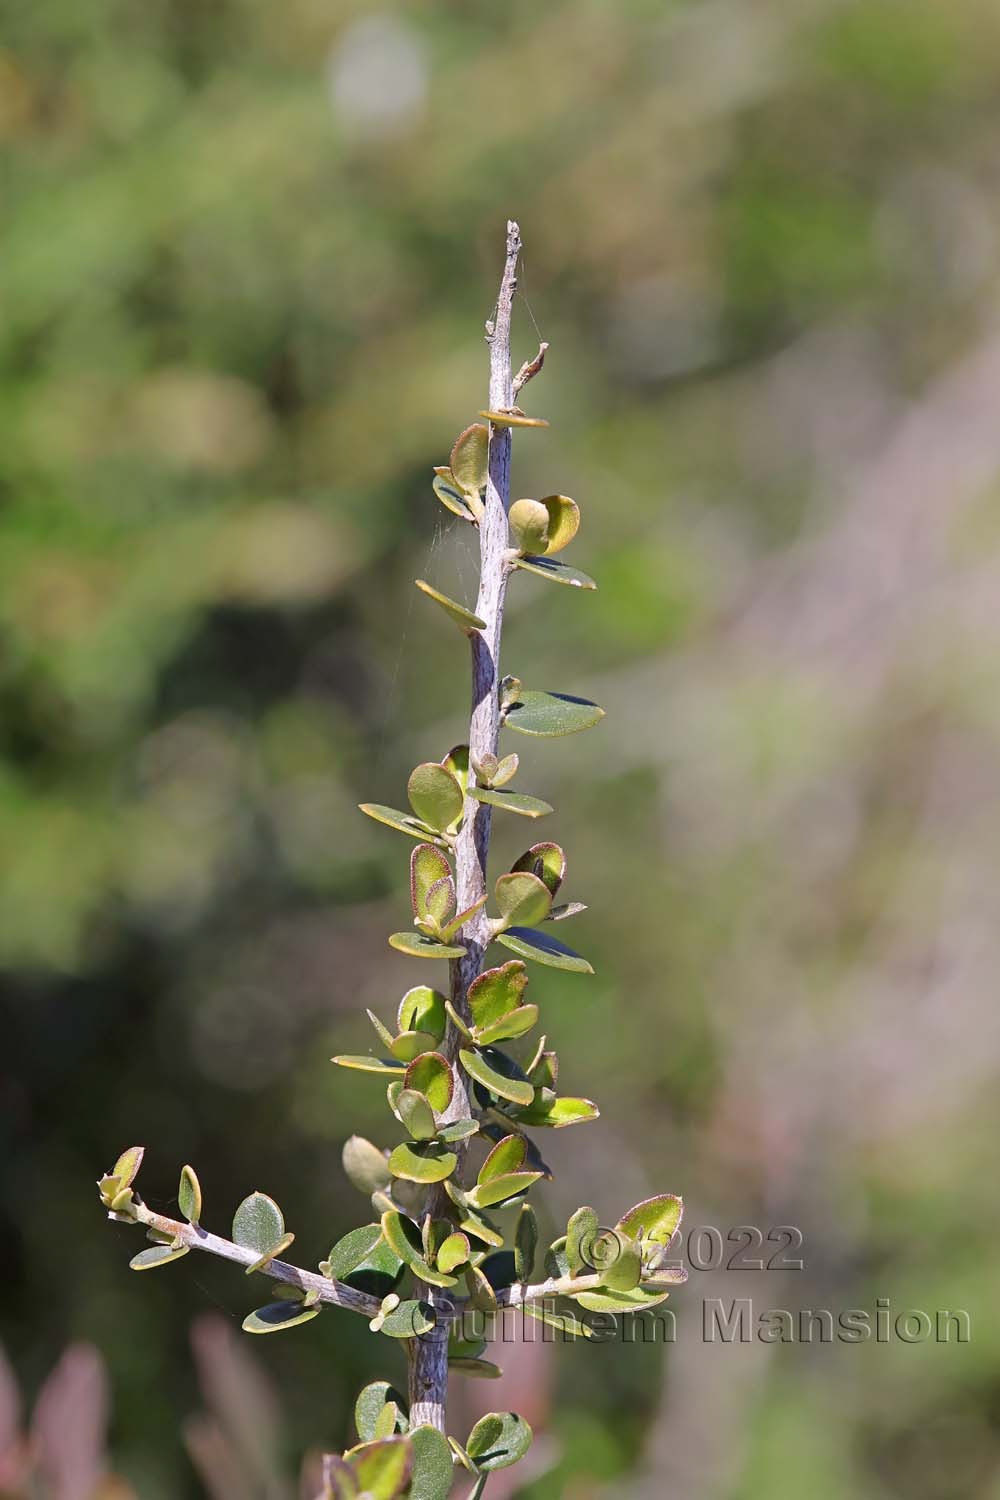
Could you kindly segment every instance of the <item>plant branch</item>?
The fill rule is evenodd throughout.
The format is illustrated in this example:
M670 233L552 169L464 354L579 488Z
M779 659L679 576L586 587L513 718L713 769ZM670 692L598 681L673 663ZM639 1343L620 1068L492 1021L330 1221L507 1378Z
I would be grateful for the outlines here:
M472 668L472 704L468 739L470 763L497 752L500 731L499 660L506 588L511 566L507 558L511 439L510 427L490 424L488 474L483 515L479 519L480 575L476 613L485 623L483 630L471 632ZM410 1345L409 1397L411 1425L431 1424L444 1432L448 1377L446 1320ZM489 410L507 410L512 402L510 339L511 314L521 242L518 223L508 220L505 262L494 316L486 326L490 356ZM491 829L491 807L466 796L462 826L454 845L457 909L462 912L484 896ZM461 929L460 940L467 950L463 958L451 964L451 1000L458 1014L468 1021L467 988L482 970L484 954L491 936L489 919L481 908ZM455 1087L447 1118L456 1119L470 1115L469 1087L462 1069L455 1064L462 1036L450 1022L441 1048L453 1067ZM448 1200L440 1186L430 1193L427 1212L435 1217L444 1213ZM460 1149L455 1180L461 1184L465 1150ZM419 1293L435 1303L436 1289L419 1286Z
M498 1306L515 1307L557 1296L568 1296L581 1292L601 1290L602 1279L599 1273L587 1276L551 1278L543 1282L531 1284L517 1283L496 1292Z
M539 346L537 355L531 360L524 363L519 370L512 383L512 396L516 397L525 385L541 371L549 345L547 341L541 341Z
M172 1238L191 1249L200 1250L248 1267L260 1259L259 1252L204 1230L200 1225L174 1220L154 1212L140 1202L135 1202L133 1215L109 1214L109 1218L117 1222L139 1222ZM380 1299L315 1273L310 1272L275 1258L263 1273L271 1279L318 1294L318 1301L350 1310L371 1319L380 1311Z

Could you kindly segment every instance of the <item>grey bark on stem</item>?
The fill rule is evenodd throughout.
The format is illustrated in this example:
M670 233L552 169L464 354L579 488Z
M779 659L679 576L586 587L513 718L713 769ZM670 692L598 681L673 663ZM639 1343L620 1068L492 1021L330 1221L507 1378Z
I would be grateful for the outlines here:
M264 1272L269 1278L317 1295L319 1302L348 1309L371 1319L379 1312L381 1304L378 1298L316 1273L310 1272L279 1259L273 1259ZM256 1263L260 1258L259 1252L204 1230L200 1225L174 1220L150 1210L141 1202L137 1204L135 1216L138 1222L169 1236L189 1249L201 1250L247 1267ZM132 1222L131 1217L112 1213L108 1217L117 1222Z
M470 760L497 754L500 727L499 664L506 587L509 575L507 513L510 501L511 428L491 424L485 508L479 523L480 574L476 613L486 628L472 633L472 704L469 731ZM411 1426L429 1424L444 1432L448 1377L447 1350L447 1319L443 1318L435 1329L410 1344L409 1394ZM489 410L502 411L512 404L510 337L511 315L521 243L518 223L508 220L505 262L494 316L486 328L490 355ZM484 896L491 829L491 808L467 796L462 827L455 844L455 871L457 910L462 911ZM482 969L489 938L489 920L482 909L464 925L459 939L466 949L465 957L451 963L451 999L458 1014L468 1020L467 990ZM462 1068L454 1066L455 1089L447 1118L454 1119L471 1116L468 1086ZM461 1040L461 1034L449 1023L442 1050L454 1065ZM449 1201L440 1185L431 1191L427 1212L439 1217ZM436 1289L421 1287L419 1294L434 1303L447 1297ZM456 1178L461 1183L465 1149L460 1151Z

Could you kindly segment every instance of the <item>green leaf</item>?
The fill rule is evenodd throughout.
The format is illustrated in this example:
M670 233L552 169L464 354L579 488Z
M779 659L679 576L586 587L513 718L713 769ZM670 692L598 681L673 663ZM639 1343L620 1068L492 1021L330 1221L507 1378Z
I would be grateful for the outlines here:
M526 1067L526 1071L536 1088L549 1088L554 1090L557 1086L559 1066L557 1054L553 1051L546 1051L547 1037L543 1035L539 1038L535 1054L531 1061Z
M600 1112L594 1102L581 1098L563 1096L546 1105L539 1102L518 1114L518 1125L536 1127L562 1128L575 1124L597 1119Z
M141 1271L156 1268L186 1255L189 1251L190 1247L186 1245L175 1246L171 1243L153 1245L137 1253L129 1262L130 1268L137 1271Z
M394 1102L394 1109L401 1121L414 1139L420 1141L429 1141L436 1136L436 1124L433 1111L426 1097L417 1090L403 1087Z
M523 1035L537 1023L539 1012L537 1005L529 1004L517 1008L491 1026L476 1031L475 1038L477 1046L486 1046L502 1041L515 1039Z
M460 1357L449 1357L448 1363L449 1370L473 1377L489 1379L497 1379L502 1377L503 1372L501 1368L489 1361L480 1358Z
M337 1242L329 1252L325 1274L335 1280L342 1280L368 1260L382 1240L382 1227L380 1223L373 1223L351 1230Z
M436 469L432 485L434 493L446 508L463 519L472 522L476 521L476 514L454 481L450 468L445 467Z
M279 1301L265 1306L249 1314L244 1320L242 1326L244 1331L254 1334L266 1334L284 1330L310 1321L320 1313L320 1307L303 1308L299 1301Z
M498 1306L494 1289L482 1269L473 1263L466 1267L464 1274L472 1305L481 1312L491 1315L497 1312Z
M673 1194L661 1194L641 1201L620 1218L616 1228L626 1235L636 1239L641 1238L650 1243L667 1246L681 1221L683 1210L683 1199Z
M468 1193L468 1201L474 1208L489 1208L502 1203L525 1192L544 1175L535 1171L527 1171L498 1176L484 1184L478 1185Z
M415 918L427 915L429 893L440 880L451 877L451 867L445 855L437 845L425 842L418 845L411 851L410 866L410 899Z
M451 1450L445 1435L430 1425L422 1425L413 1430L409 1435L413 1456L413 1467L409 1500L446 1500L453 1483L453 1464Z
M469 789L469 795L479 802L529 818L537 818L553 812L551 805L538 798L515 792L497 789L488 789L472 785Z
M465 1445L468 1452L481 1472L489 1472L512 1465L524 1457L531 1445L533 1435L531 1427L524 1419L512 1412L487 1414L475 1424Z
M411 815L380 804L365 803L359 805L360 810L376 821L419 840L429 840L436 843L442 848L447 847L446 841L438 837L433 829Z
M384 1077L402 1076L405 1072L404 1064L391 1059L383 1059L368 1055L337 1055L330 1060L340 1066L355 1070L382 1075Z
M545 1272L548 1277L563 1278L571 1274L566 1253L566 1236L564 1235L554 1241L546 1251L544 1259Z
M462 1065L471 1077L497 1096L525 1106L529 1105L534 1097L534 1088L530 1083L519 1079L506 1077L492 1066L483 1054L466 1049L461 1049L459 1055Z
M375 1436L375 1430L381 1414L387 1406L394 1405L402 1415L407 1409L405 1400L392 1385L384 1381L375 1381L365 1386L359 1394L354 1407L354 1418L359 1440L363 1442L371 1441Z
M129 1215L133 1209L134 1205L132 1189L130 1187L121 1189L115 1193L110 1202L110 1208L113 1213L125 1215Z
M425 921L433 925L431 935L442 941L448 941L444 938L442 929L451 921L456 911L456 894L454 881L450 875L441 878L433 884L427 894Z
M512 927L497 936L497 941L520 956L532 959L547 966L564 970L592 974L594 970L587 960L550 935L530 928Z
M531 573L561 584L588 590L596 590L597 584L589 575L582 571L544 555L526 555L517 559L516 566Z
M199 1181L193 1167L185 1165L182 1170L178 1192L178 1201L180 1212L188 1221L195 1224L199 1222L202 1209L202 1195Z
M539 1235L537 1217L532 1207L526 1203L521 1206L516 1224L514 1250L516 1275L519 1282L530 1282L533 1273Z
M321 1500L359 1500L360 1490L356 1476L348 1461L336 1453L328 1453L323 1456L322 1462L323 1488Z
M591 1270L596 1269L590 1257L600 1229L599 1219L596 1210L588 1206L584 1206L577 1209L570 1217L567 1228L566 1243L566 1259L571 1275L577 1275L583 1270Z
M554 899L566 874L566 858L561 846L552 842L539 842L531 846L511 867L512 873L523 872L532 874L545 883Z
M545 508L547 515L547 541L544 551L548 557L560 551L574 538L579 527L580 514L578 506L570 497L559 495L544 496L538 503Z
M465 496L471 494L477 497L486 486L488 473L488 429L480 424L473 424L465 429L456 440L450 456L450 467L454 480Z
M409 989L400 1002L397 1015L397 1024L400 1032L408 1031L429 1033L439 1042L445 1034L447 1021L444 995L428 986L422 985Z
M409 1443L404 1437L379 1439L363 1445L352 1452L348 1461L354 1471L360 1490L372 1500L396 1500L408 1487L412 1465L412 1455Z
M475 1466L462 1446L454 1437L449 1435L448 1441L453 1453L459 1464L469 1472L475 1474L477 1473Z
M534 499L518 499L510 505L508 517L515 547L524 553L546 552L548 537L549 513L546 507Z
M449 1358L478 1358L487 1349L487 1341L484 1335L487 1320L481 1316L477 1319L456 1319L450 1324L448 1351Z
M435 1316L433 1307L425 1301L405 1300L383 1317L378 1331L391 1337L404 1339L417 1337L427 1333L435 1326Z
M133 1146L125 1150L118 1158L109 1176L117 1179L119 1191L131 1187L139 1171L144 1155L145 1148L140 1146Z
M387 1242L383 1239L361 1264L341 1278L347 1285L381 1299L395 1291L403 1276L404 1263ZM322 1274L329 1275L329 1261L321 1262L319 1268Z
M491 1149L479 1170L477 1182L481 1185L509 1173L518 1171L524 1162L527 1151L527 1143L524 1137L516 1134L507 1134Z
M471 1041L473 1038L472 1032L462 1017L449 1000L446 1004L447 1015L459 1034Z
M558 1313L551 1310L542 1303L526 1303L523 1310L533 1318L561 1332L564 1337L592 1338L595 1330L571 1313Z
M493 409L480 411L479 415L486 418L496 426L500 427L541 428L548 428L550 424L546 419L529 417L516 407L506 409Z
M480 910L486 904L487 896L483 896L459 913L441 929L441 940L447 943L452 942L466 922Z
M495 900L506 924L532 927L545 920L551 907L552 897L547 885L535 875L524 872L512 872L498 877L495 886Z
M470 984L467 997L473 1027L478 1030L491 1026L507 1015L521 1004L523 994L528 983L528 975L524 964L517 960L510 960L501 965L485 970Z
M437 1145L423 1144L419 1145L403 1142L393 1150L389 1158L389 1167L394 1176L420 1183L438 1182L450 1177L457 1164L456 1154Z
M376 1439L386 1438L394 1435L401 1430L399 1425L400 1413L395 1403L387 1403L380 1414L375 1435Z
M426 762L415 767L409 778L407 787L408 797L416 817L436 832L443 833L461 817L464 799L461 787L455 775L438 762Z
M616 1231L619 1238L619 1252L610 1265L601 1269L603 1287L617 1292L629 1292L638 1286L642 1275L642 1252L639 1243L629 1238L620 1231Z
M500 1248L504 1242L504 1235L486 1215L479 1212L470 1205L464 1202L459 1208L458 1219L458 1227L462 1232L479 1240L493 1248ZM452 1185L446 1182L446 1189Z
M467 1262L471 1253L469 1238L463 1233L458 1231L448 1235L438 1250L436 1262L439 1269L446 1273L450 1273Z
M394 1210L387 1210L382 1217L382 1231L388 1247L422 1279L432 1284L448 1287L455 1285L455 1278L429 1265L425 1258L422 1237L413 1221Z
M433 1051L440 1039L437 1035L427 1031L402 1031L393 1041L390 1049L393 1057L407 1066L415 1057L427 1051Z
M454 1081L451 1068L445 1057L436 1051L424 1053L413 1059L407 1068L404 1080L406 1089L418 1091L426 1097L435 1112L440 1113L446 1110L451 1103L454 1087Z
M439 1127L438 1132L438 1138L443 1141L453 1142L466 1139L476 1134L479 1130L479 1121L472 1119L461 1119Z
M245 1268L245 1274L249 1276L255 1272L264 1271L269 1267L273 1259L281 1256L291 1245L295 1239L294 1233L286 1232L252 1263Z
M243 1200L236 1211L232 1226L232 1238L239 1245L256 1251L258 1255L265 1255L285 1234L285 1225L282 1213L276 1202L266 1194L256 1191Z
M442 759L440 763L444 769L454 776L458 783L464 797L469 782L469 747L465 744L460 744L452 747Z
M465 634L470 635L476 630L483 630L487 628L487 623L460 604L422 579L415 579L416 586L421 592L438 604L446 614ZM467 518L472 519L470 514Z
M450 959L465 956L466 950L464 946L442 943L422 933L412 932L401 932L390 935L388 942L391 947L409 956L434 959Z
M393 1035L374 1012L370 1009L366 1009L366 1013L375 1031L378 1038L386 1048L391 1049L394 1041Z
M588 909L584 903L578 902L570 902L551 907L547 920L552 921L561 921L581 913Z
M619 1313L640 1311L660 1304L668 1297L669 1291L661 1291L654 1294L647 1294L640 1286L631 1291L620 1291L604 1290L571 1294L574 1300L587 1311Z
M595 725L604 717L604 710L586 699L539 690L522 690L507 709L503 722L507 728L538 737L559 737L579 732Z

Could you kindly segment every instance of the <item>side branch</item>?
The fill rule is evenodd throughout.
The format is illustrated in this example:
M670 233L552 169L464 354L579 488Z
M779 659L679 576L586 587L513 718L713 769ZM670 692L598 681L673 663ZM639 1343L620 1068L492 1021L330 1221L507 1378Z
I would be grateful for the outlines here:
M257 1251L206 1231L198 1225L174 1220L156 1213L139 1202L134 1217L110 1213L108 1218L117 1222L138 1222L169 1236L190 1249L205 1251L245 1267L255 1264L261 1258ZM380 1311L380 1299L315 1273L309 1272L281 1260L274 1258L263 1272L272 1280L285 1283L310 1293L315 1292L319 1301L350 1310L371 1319Z

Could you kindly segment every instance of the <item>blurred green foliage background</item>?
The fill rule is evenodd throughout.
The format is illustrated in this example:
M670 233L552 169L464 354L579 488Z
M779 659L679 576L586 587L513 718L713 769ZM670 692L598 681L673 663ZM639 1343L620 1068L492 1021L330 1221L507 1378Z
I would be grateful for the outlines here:
M404 842L355 813L359 799L400 804L408 768L463 737L467 660L457 633L410 586L417 574L472 602L475 542L432 498L428 477L487 394L482 326L496 292L507 215L519 218L526 248L514 357L552 348L524 403L553 427L514 438L515 493L571 493L584 514L571 559L599 579L596 596L514 579L503 665L530 684L594 696L610 713L595 733L522 752L521 786L556 803L545 831L569 849L568 897L591 904L572 934L597 976L532 976L569 1088L597 1098L603 1119L553 1142L552 1231L581 1200L609 1221L648 1190L683 1192L689 1225L800 1227L804 1271L695 1273L674 1298L676 1345L553 1349L530 1357L506 1403L528 1405L543 1435L531 1497L1000 1497L996 1147L1000 666L1000 328L998 324L1000 13L989 0L741 0L355 5L338 0L7 0L0 47L0 131L5 149L0 465L0 962L3 986L3 1342L29 1402L70 1341L96 1343L110 1372L110 1465L138 1497L292 1495L302 1451L345 1442L355 1387L376 1372L402 1378L398 1350L337 1313L248 1351L265 1450L251 1476L227 1484L204 1407L254 1293L233 1270L198 1256L156 1278L128 1274L136 1236L104 1223L92 1183L128 1143L147 1144L142 1194L168 1212L182 1161L198 1166L213 1227L255 1186L278 1195L308 1265L366 1211L340 1171L339 1143L354 1128L388 1143L379 1087L330 1068L332 1051L368 1048L365 1004L385 1016L426 971L386 949L385 933L405 923ZM701 1341L703 1298L753 1296L755 1307L968 1308L971 1344L720 1346ZM498 828L497 868L527 841Z

